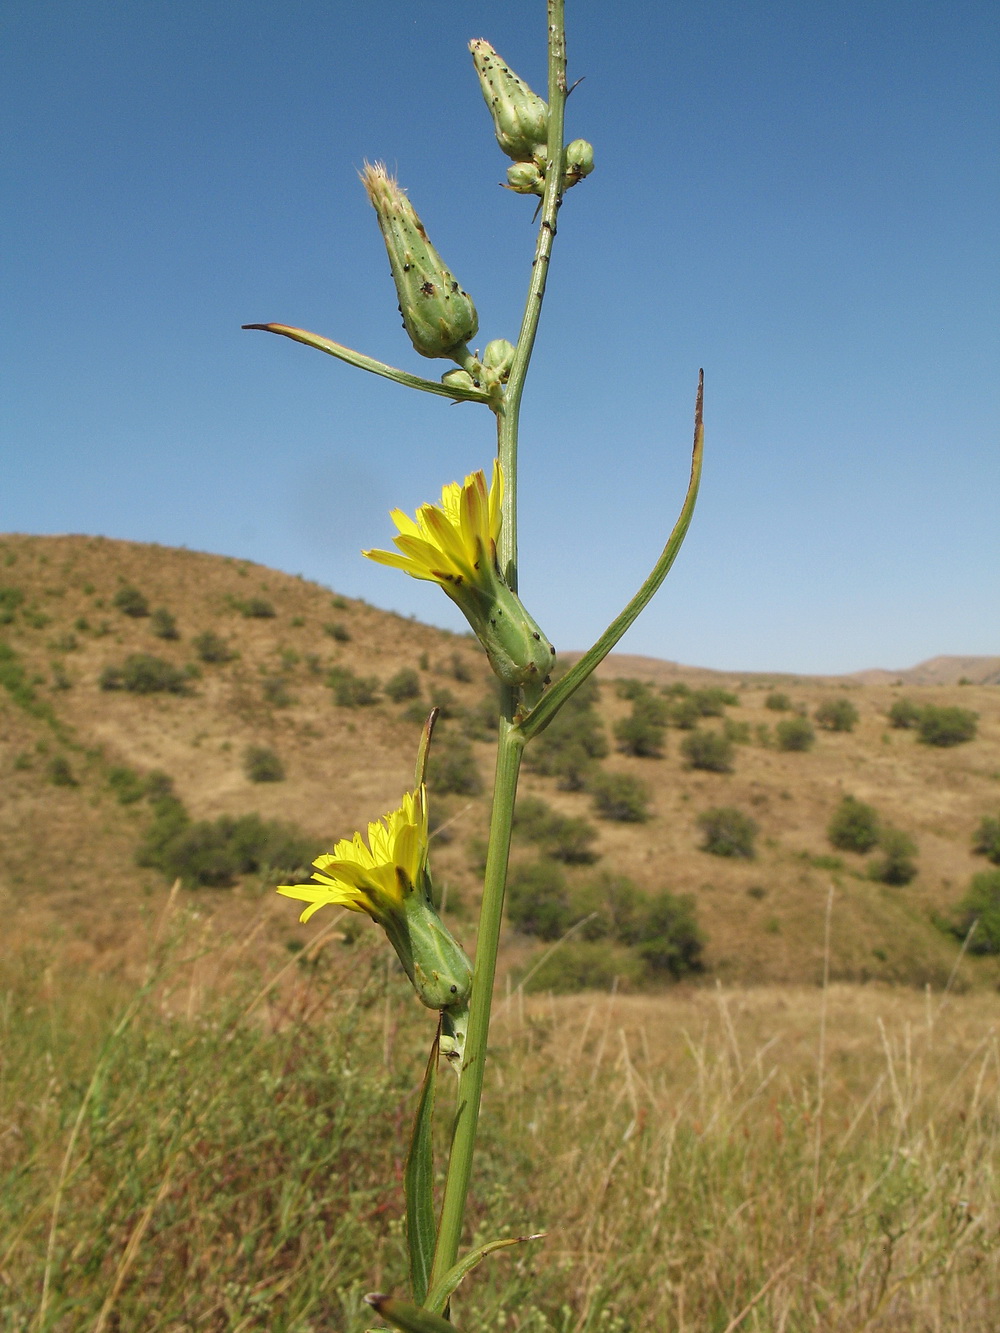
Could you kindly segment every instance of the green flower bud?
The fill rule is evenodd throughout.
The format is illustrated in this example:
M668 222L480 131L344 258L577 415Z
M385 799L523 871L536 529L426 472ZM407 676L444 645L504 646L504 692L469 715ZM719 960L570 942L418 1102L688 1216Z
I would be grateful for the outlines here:
M565 157L565 168L563 178L563 188L568 189L590 174L594 168L594 154L592 145L583 139L573 140L566 148Z
M548 105L508 68L487 40L477 39L469 44L485 101L493 118L496 138L501 150L516 162L529 161L539 144L546 143L548 124Z
M506 188L518 193L541 195L544 189L544 174L534 162L516 162L507 171L507 181Z
M405 328L417 352L428 358L447 357L453 358L478 331L478 316L471 298L463 291L430 242L423 225L406 195L381 163L366 164L361 177L369 198L376 211L388 255Z
M472 376L467 371L460 369L455 369L447 372L441 377L442 384L462 389L471 389L475 386Z
M495 372L501 382L506 382L512 367L515 351L514 347L507 339L496 339L488 343L483 354L483 364L486 368Z

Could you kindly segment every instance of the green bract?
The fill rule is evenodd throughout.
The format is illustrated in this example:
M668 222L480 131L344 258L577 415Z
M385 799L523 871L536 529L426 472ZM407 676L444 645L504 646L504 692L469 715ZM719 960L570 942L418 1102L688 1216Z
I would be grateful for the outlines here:
M548 106L504 62L488 41L476 39L469 44L485 101L493 118L496 138L501 150L516 162L527 162L546 144L548 129Z

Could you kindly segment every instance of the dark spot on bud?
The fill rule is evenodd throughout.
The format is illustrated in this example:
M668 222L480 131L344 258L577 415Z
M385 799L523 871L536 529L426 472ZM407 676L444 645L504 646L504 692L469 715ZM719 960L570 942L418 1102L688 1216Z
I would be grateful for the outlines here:
M536 641L540 641L541 635L537 632L532 632L532 636Z
M550 649L550 655L555 656L556 651L554 647L555 646L549 645Z
M451 288L452 292L459 291L459 286L456 280L452 280L451 284Z
M433 295L435 290L433 283L429 281L425 281L420 288L421 293L429 297Z
M450 992L453 994L457 994L457 989L458 991L457 985L453 984L450 987Z
M403 272L409 272L413 266L408 263L404 263L403 268Z

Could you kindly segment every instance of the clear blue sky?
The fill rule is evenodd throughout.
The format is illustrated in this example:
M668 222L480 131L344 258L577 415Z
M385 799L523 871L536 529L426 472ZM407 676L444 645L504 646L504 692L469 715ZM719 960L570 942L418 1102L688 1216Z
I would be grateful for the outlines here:
M993 0L694 0L640 0L624 5L568 0L570 79L586 76L570 100L568 133L594 142L597 171L566 198L522 429L522 595L557 647L585 648L644 577L673 521L687 473L696 372L705 366L707 459L692 535L664 589L621 647L708 667L817 672L905 666L937 653L1000 654L1000 439L998 297L1000 11ZM462 627L441 591L360 559L359 548L390 543L390 507L414 508L492 457L492 415L414 393L240 324L268 320L298 324L434 378L448 367L416 356L400 327L381 237L356 175L366 158L388 160L480 313L480 341L516 334L534 239L531 202L497 188L508 162L496 147L465 43L484 35L539 92L545 86L544 0L492 4L388 0L7 0L0 22L0 96L10 144L2 183L3 397L0 531L95 533L245 556L438 624Z

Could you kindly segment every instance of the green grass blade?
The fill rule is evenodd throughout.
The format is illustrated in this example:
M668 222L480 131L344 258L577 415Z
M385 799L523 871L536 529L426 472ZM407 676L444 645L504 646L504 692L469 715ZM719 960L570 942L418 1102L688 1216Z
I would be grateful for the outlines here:
M432 1132L440 1037L440 1028L432 1046L421 1088L409 1149L404 1170L404 1179L411 1290L416 1301L422 1305L425 1301L436 1241L436 1225L433 1188L433 1155Z
M370 1294L364 1298L384 1319L405 1333L457 1333L454 1325L444 1318L410 1302L395 1299L379 1294Z
M433 1311L443 1310L461 1281L487 1255L497 1250L521 1244L528 1241L542 1238L547 1233L536 1233L532 1235L507 1238L487 1243L469 1252L444 1274L435 1285L426 1300L427 1307Z

